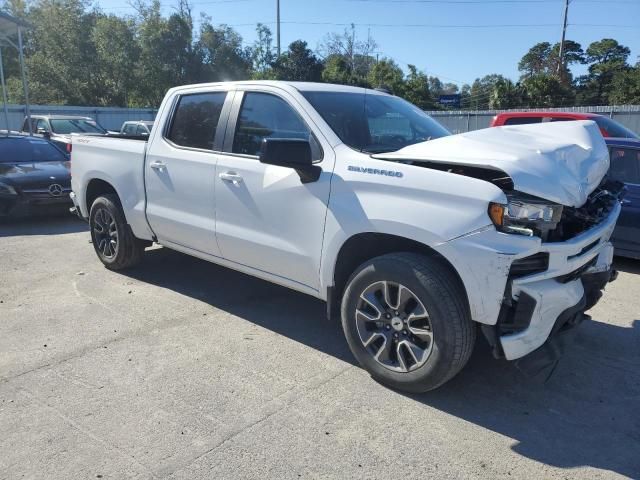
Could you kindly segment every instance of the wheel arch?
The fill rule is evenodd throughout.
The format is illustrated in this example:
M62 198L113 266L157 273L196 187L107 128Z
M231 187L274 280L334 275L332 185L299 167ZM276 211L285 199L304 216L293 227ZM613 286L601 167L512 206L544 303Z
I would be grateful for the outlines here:
M105 194L113 194L117 196L120 201L120 197L115 188L112 184L100 178L92 178L88 183L85 192L85 204L87 213L90 213L91 207L96 198Z
M391 253L409 252L424 255L437 260L443 266L452 272L455 278L465 295L464 301L467 307L470 308L468 296L465 285L457 270L449 260L430 246L412 239L387 233L371 232L362 232L351 236L341 246L335 258L331 285L327 287L327 314L331 319L339 310L339 305L348 279L355 270L366 261L379 256Z

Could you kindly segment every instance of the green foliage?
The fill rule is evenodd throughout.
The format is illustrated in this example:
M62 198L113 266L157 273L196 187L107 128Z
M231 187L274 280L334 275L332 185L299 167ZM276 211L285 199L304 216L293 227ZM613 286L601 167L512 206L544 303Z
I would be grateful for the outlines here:
M290 44L287 52L283 53L274 63L272 68L276 79L284 80L318 82L322 80L322 76L323 64L307 46L307 43L301 40L297 40Z
M640 62L636 66L616 76L615 77L612 83L612 87L609 94L609 101L614 104L640 104Z
M404 75L402 70L393 60L385 58L375 63L369 71L368 78L368 83L375 88L384 88L396 95L402 95L404 92Z
M431 95L428 76L422 72L419 72L414 65L408 65L409 73L406 78L404 86L404 98L419 107L425 110L433 109L435 106Z
M195 32L189 0L181 0L170 15L162 15L160 0L131 0L136 12L131 16L106 15L89 0L4 0L3 10L34 25L25 35L25 55L30 87L30 99L33 103L118 106L158 106L169 88L182 84L245 79L280 79L302 81L319 81L368 87L384 87L424 109L444 108L436 104L439 95L460 93L463 108L478 109L640 103L640 65L628 65L629 49L612 38L591 43L585 51L579 43L569 40L564 43L562 64L559 43L539 42L527 51L518 65L521 76L517 84L499 74L487 75L461 87L453 83L443 83L437 76L429 76L409 64L407 74L390 58L378 58L377 43L370 37L358 38L354 24L340 33L329 33L315 54L302 39L292 42L284 53L278 57L274 53L272 31L266 26L258 23L256 30L257 40L250 46L244 46L241 36L231 26L215 24L209 16L201 15L199 27ZM23 103L18 57L14 49L4 48L3 52L10 102ZM577 64L588 64L588 73L574 80L570 68Z

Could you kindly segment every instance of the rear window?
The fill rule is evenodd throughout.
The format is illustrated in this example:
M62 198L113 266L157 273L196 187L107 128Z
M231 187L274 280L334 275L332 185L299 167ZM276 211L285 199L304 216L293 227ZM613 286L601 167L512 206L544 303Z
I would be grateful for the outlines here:
M0 163L29 163L51 161L63 161L67 160L66 155L60 150L49 142L34 138L0 138Z
M640 139L639 135L628 129L619 123L607 117L602 116L598 117L595 117L594 120L600 128L604 130L608 133L610 137L623 138L629 138Z
M226 92L213 92L208 93L184 95L180 97L167 137L172 142L180 146L212 150L217 127L226 96Z
M542 117L510 117L505 120L504 125L520 125L540 123L542 122Z
M60 134L83 133L98 133L103 134L107 131L99 125L95 121L86 119L51 119L50 122L53 133Z

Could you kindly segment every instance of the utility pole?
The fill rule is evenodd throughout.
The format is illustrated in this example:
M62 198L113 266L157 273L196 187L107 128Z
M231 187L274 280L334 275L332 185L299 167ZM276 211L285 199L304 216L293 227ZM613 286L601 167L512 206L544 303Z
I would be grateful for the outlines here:
M563 21L563 26L560 45L559 51L558 74L562 81L564 73L563 69L564 61L564 47L566 32L568 17L568 12L570 0L565 0L564 12Z
M277 18L277 24L276 28L277 32L276 34L277 40L277 50L278 58L281 54L280 25L280 0L276 0Z

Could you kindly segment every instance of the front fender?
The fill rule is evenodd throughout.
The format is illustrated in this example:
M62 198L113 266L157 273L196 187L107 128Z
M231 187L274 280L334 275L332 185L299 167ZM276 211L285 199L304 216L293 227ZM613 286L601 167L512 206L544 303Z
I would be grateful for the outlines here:
M402 237L419 243L438 251L454 266L460 263L449 258L450 252L439 247L451 240L473 232L489 229L493 230L487 211L490 202L507 202L502 189L486 181L414 165L378 160L343 147L339 147L350 151L341 151L339 157L344 160L337 162L333 177L323 245L320 276L321 294L334 284L336 262L342 247L352 236L363 233L380 233ZM367 173L369 169L373 171L393 171L395 175ZM364 168L353 169L354 165Z

